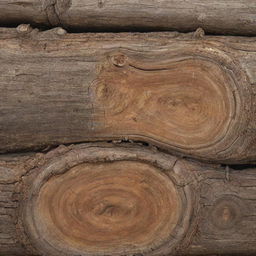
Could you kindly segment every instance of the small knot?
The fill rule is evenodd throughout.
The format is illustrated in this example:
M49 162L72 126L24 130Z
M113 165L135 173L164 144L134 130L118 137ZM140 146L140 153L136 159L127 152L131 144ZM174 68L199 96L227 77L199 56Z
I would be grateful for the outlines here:
M61 36L66 34L68 32L66 30L60 27L57 27L55 31L57 35L60 35Z
M198 27L194 33L193 32L193 37L196 38L203 38L205 34L204 30L203 29L199 27L199 29Z
M99 8L103 8L105 4L105 0L98 0L98 6Z
M128 58L124 55L122 54L118 54L111 57L111 59L112 63L116 66L119 67L121 67L125 66L127 59Z
M16 29L18 33L25 34L29 33L34 29L29 25L31 24L20 24Z

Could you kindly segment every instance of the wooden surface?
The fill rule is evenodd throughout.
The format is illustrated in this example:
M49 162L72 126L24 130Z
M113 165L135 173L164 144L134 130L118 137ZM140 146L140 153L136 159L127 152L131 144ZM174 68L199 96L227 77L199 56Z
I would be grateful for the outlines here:
M34 212L34 219L38 228L38 232L44 234L43 239L51 242L57 240L66 251L73 247L79 254L86 251L93 255L107 254L111 255L118 254L122 255L127 251L129 254L156 248L169 238L179 222L181 201L174 185L156 169L144 163L125 161L120 161L106 164L81 164L72 168L66 173L44 184L38 196L38 205Z
M1 192L0 213L0 255L63 255L67 256L112 255L206 255L214 254L223 255L229 254L255 255L256 251L255 217L256 201L256 187L255 170L249 169L239 171L186 161L143 146L124 144L115 145L111 144L88 143L69 147L61 146L47 153L7 155L0 156Z
M201 26L207 33L224 34L251 35L256 35L256 5L254 0L209 0L205 1L193 0L188 1L172 0L128 0L124 1L118 0L36 0L0 0L0 6L1 10L0 15L0 22L1 26L8 25L17 25L21 23L29 23L37 26L41 25L50 26L63 26L71 30L96 31L94 30L107 31L129 31L134 30L138 31L149 30L153 31L166 30L175 30L183 32L187 32L195 30Z
M190 34L165 33L76 34L67 34L61 27L42 32L22 24L16 29L0 29L0 57L1 61L0 90L0 152L41 149L52 145L99 140L126 140L141 141L155 145L170 152L208 161L227 163L256 162L255 124L256 45L255 38L233 37L215 37L203 36L202 29Z

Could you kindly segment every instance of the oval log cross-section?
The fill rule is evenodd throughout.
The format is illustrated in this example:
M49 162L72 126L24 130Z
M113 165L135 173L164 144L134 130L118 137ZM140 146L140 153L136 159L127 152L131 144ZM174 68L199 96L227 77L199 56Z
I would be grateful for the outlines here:
M226 133L236 109L235 103L236 99L232 92L234 85L232 78L220 66L213 62L205 59L193 58L186 58L168 63L156 64L134 63L123 54L111 56L109 64L103 67L97 83L94 87L96 106L104 110L104 120L100 122L105 124L104 128L100 131L101 136L120 136L157 143L168 148L173 147L176 149L193 149L193 153L198 149L206 148L210 149L211 145L215 145L224 138L226 138Z
M137 153L126 150L122 150L120 159L120 152L116 151L114 155L119 161L105 162L108 157L113 157L113 151L101 149L103 153L96 153L98 149L88 149L69 153L61 159L56 159L48 166L44 167L34 182L25 207L25 225L32 244L40 251L49 255L134 255L142 253L146 255L151 255L152 251L161 256L163 251L172 251L174 247L184 236L190 217L189 199L189 195L185 197L183 188L178 188L171 175L167 175L159 167L152 165L143 155L140 159L145 162L134 161Z
M45 235L52 240L57 240L68 248L72 247L80 251L88 251L93 255L106 253L112 255L115 251L121 254L135 252L139 250L145 251L148 247L154 248L163 242L167 240L170 234L177 224L179 216L179 211L180 203L173 184L153 168L145 164L130 162L117 162L106 164L86 164L78 165L59 177L53 178L44 185L39 195L37 213L39 218L47 224Z

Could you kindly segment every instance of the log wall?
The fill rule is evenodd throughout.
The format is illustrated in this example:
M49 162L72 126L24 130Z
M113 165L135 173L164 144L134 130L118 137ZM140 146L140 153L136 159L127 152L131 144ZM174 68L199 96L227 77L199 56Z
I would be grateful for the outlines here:
M256 38L247 36L256 36L256 3L251 0L213 1L145 0L95 0L0 0L0 230L0 256L147 256L256 255L256 183L255 170L256 152ZM237 170L231 168L235 164L241 164ZM111 33L83 33L91 31ZM112 33L120 31L130 31L126 33Z

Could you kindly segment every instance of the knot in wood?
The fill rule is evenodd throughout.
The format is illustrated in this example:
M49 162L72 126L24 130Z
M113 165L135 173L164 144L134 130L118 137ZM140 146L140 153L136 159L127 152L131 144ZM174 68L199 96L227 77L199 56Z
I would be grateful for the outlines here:
M122 67L125 66L127 59L127 57L123 54L117 54L111 57L111 59L112 63L116 66L118 67Z
M199 39L204 37L205 36L205 32L202 28L198 27L200 28L197 28L193 35L193 37Z
M64 35L68 32L66 30L61 27L57 27L59 28L56 28L56 34L60 35Z
M242 217L241 209L245 209L246 207L242 201L237 197L232 195L225 195L216 201L213 206L212 211L211 221L215 227L216 228L220 230L226 230L224 229L231 230L232 228L236 228L239 224Z
M18 33L27 34L25 33L29 33L34 29L29 25L31 24L20 24L16 29Z
M105 0L98 0L98 6L99 8L103 8L105 4Z

